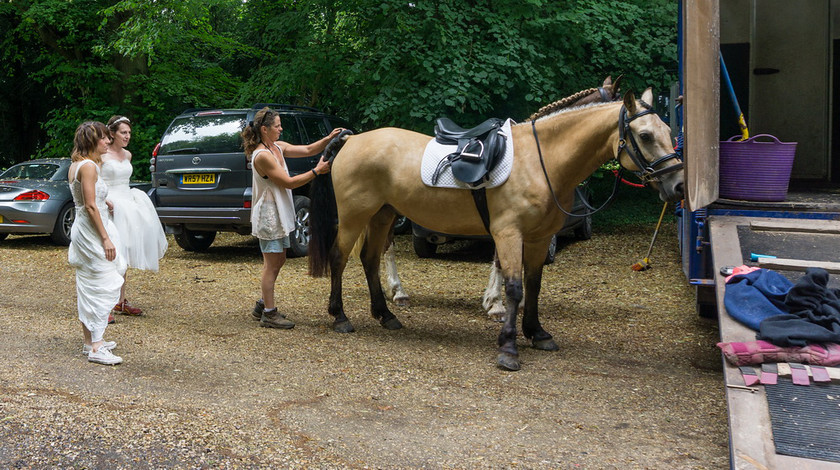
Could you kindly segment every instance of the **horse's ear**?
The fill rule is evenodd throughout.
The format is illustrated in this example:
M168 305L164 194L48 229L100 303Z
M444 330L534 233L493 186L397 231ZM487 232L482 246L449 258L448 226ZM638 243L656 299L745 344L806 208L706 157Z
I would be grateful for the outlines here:
M623 77L623 73L613 82L612 87L612 91L614 96L619 96L620 84Z
M643 93L641 100L650 105L653 105L653 97L652 88L648 87Z
M611 86L612 84L611 76L607 76L602 85L603 88L606 88Z
M635 96L632 90L628 90L624 95L624 105L627 110L627 112L631 115L635 114L637 109Z

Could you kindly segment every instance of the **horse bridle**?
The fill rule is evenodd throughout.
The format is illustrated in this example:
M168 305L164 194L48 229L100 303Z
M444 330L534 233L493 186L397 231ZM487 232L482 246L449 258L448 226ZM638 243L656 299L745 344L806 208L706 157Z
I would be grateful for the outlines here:
M535 138L539 157L544 176L555 204L561 212L571 217L583 217L591 215L603 209L615 198L621 179L621 170L632 171L646 185L653 181L660 181L660 176L682 169L684 165L682 161L676 164L657 170L656 168L668 160L681 158L676 152L665 155L650 163L639 157L642 153L630 128L630 122L642 116L655 113L652 106L642 100L638 100L645 109L627 118L627 107L622 105L619 116L618 128L619 132L619 146L616 155L620 168L611 194L603 204L596 208L592 207L580 191L580 187L576 187L582 203L589 211L584 214L574 214L565 210L559 202L551 184L545 165L535 124L536 120L531 121L533 134ZM626 169L621 163L620 156L622 151L626 152L635 165L642 170L635 171ZM626 146L629 137L630 147Z
M662 175L681 170L683 166L683 161L660 169L656 168L671 159L681 159L676 152L665 155L649 163L641 157L642 153L633 134L630 130L630 122L646 115L655 113L651 105L639 99L639 103L646 109L628 117L628 110L622 105L619 116L619 144L616 158L623 169L633 173L646 185L653 181L659 182ZM622 152L626 152L631 161L641 170L627 170L621 163L620 157Z

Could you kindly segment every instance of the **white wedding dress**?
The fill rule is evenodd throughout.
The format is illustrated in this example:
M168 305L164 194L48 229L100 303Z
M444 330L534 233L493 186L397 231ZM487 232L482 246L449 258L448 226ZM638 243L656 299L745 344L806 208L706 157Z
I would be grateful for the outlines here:
M129 267L146 270L158 271L160 261L168 247L167 241L153 204L147 195L138 189L130 188L129 183L133 169L130 161L111 158L102 163L102 178L108 186L108 200L115 206L113 219L123 243L122 252Z
M105 202L108 189L102 178L98 177L95 186L96 205L108 236L117 249L117 258L113 261L106 261L102 239L93 222L84 207L84 199L81 182L76 179L79 168L89 162L96 166L98 176L100 168L90 160L84 160L77 164L75 174L71 176L69 185L76 209L76 214L71 230L71 241L68 251L68 263L76 269L77 305L80 320L91 333L92 342L101 341L108 322L108 317L113 307L120 299L120 291L124 281L123 275L126 269L125 261L120 252L121 240L117 229L108 216L108 209Z

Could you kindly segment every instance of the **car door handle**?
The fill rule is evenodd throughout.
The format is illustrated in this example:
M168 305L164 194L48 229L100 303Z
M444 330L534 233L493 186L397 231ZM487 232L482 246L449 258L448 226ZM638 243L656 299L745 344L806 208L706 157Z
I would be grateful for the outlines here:
M753 74L756 75L769 75L776 74L780 72L780 70L775 68L756 68L754 69L753 70Z

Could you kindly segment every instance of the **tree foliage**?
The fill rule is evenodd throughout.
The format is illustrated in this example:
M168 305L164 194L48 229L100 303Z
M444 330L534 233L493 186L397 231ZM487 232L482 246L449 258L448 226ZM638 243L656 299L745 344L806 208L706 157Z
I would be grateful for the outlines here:
M649 84L663 90L676 76L676 2L665 0L520 0L449 0L409 2L402 0L89 0L11 0L1 4L0 136L12 144L0 148L0 167L36 156L67 156L76 124L86 119L106 120L111 114L127 114L136 124L131 148L137 160L147 159L156 141L175 114L188 107L248 106L255 102L281 102L320 107L348 119L361 129L393 125L431 133L433 118L446 115L467 126L492 116L522 119L539 107L578 90L598 85L605 76L622 74L637 91ZM135 165L143 177L144 165Z

